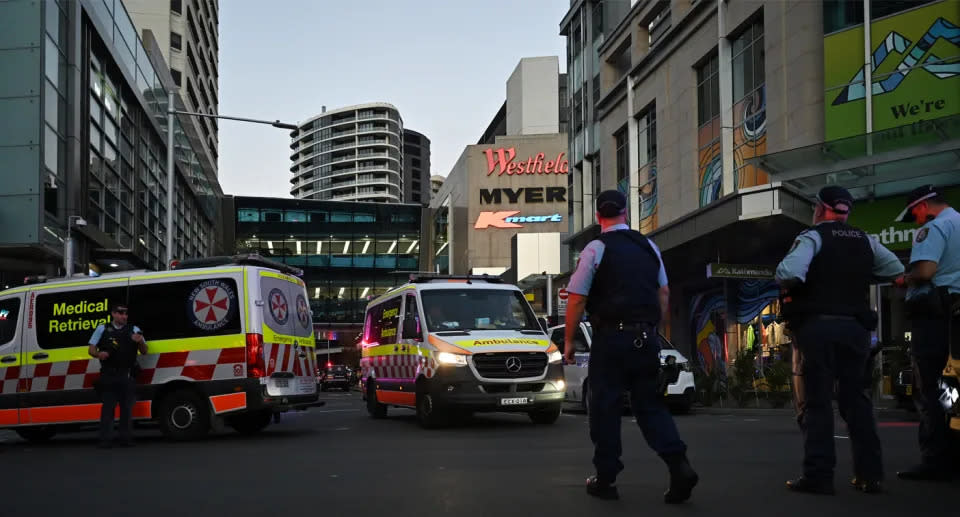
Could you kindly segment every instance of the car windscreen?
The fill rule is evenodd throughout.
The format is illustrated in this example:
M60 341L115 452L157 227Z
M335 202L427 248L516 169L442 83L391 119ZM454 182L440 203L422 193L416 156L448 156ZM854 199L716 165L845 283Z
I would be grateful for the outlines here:
M541 330L536 318L520 291L500 289L436 289L420 291L428 329L433 332L442 331L469 330Z

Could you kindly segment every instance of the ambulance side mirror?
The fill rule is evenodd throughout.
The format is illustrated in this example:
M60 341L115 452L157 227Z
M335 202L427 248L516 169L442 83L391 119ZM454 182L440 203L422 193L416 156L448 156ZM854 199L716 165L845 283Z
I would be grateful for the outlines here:
M402 339L414 339L418 341L422 340L419 332L417 320L410 318L403 320L402 331Z
M541 328L545 333L549 333L549 323L546 317L541 317L537 319L539 323Z

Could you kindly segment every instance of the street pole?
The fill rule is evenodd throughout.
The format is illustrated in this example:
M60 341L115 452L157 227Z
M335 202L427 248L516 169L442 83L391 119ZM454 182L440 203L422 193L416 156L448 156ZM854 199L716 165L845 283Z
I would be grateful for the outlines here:
M552 303L552 275L548 274L546 276L546 310L548 321L550 321L552 317L552 310L553 312Z
M71 278L74 272L75 252L71 229L72 223L72 217L68 217L67 234L65 242L64 259L65 278Z
M173 261L174 229L174 214L175 210L174 203L175 198L174 193L175 183L174 144L174 116L175 112L174 107L175 94L172 89L168 92L167 143L167 198L166 205L167 209L166 226L166 246L165 269L169 270Z

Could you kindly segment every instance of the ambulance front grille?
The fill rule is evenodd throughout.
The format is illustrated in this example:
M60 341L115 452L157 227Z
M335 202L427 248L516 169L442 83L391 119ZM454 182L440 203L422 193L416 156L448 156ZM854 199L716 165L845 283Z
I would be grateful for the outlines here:
M492 353L479 353L472 356L473 362L478 374L483 378L492 379L512 379L538 377L544 374L548 361L547 354L540 352L494 352Z

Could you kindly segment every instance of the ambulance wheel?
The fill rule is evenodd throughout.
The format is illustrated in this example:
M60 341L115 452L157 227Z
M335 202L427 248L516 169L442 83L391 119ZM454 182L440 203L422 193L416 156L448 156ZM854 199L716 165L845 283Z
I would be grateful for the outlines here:
M366 402L367 410L371 417L377 419L381 419L387 417L387 406L378 402L376 396L375 380L369 379L366 384L367 385L366 396Z
M258 411L254 412L244 413L232 416L228 421L229 425L237 432L244 435L252 435L260 432L270 425L273 419L273 413L270 411Z
M180 441L197 439L206 435L210 429L210 412L208 406L204 400L194 392L190 390L178 390L166 396L161 403L160 426L162 434L169 439Z
M416 398L416 414L419 424L426 429L431 429L439 427L447 423L447 415L437 407L433 396L427 389L423 389L417 391Z
M554 424L560 417L562 410L561 403L528 413L528 414L533 423L540 425L545 425Z
M40 426L36 427L16 428L16 433L25 440L32 443L41 443L50 440L56 433L56 429L51 426Z

